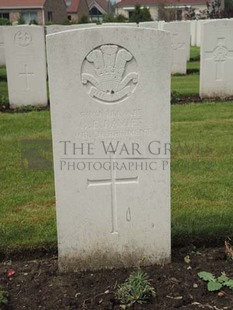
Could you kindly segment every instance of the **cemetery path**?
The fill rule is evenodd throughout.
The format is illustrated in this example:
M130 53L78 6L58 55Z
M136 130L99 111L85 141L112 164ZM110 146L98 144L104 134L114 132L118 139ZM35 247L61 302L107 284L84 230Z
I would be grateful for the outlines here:
M119 304L115 298L114 293L118 284L123 282L129 275L132 269L109 270L89 272L62 274L58 272L56 255L54 256L35 260L7 261L1 263L0 268L0 284L4 290L8 292L9 296L9 304L7 309L14 309L18 310L27 309L62 309L85 309L89 310L106 309L120 309ZM173 262L165 266L153 266L141 268L148 273L157 296L147 304L141 306L139 305L131 309L165 310L176 309L208 309L221 310L233 309L233 291L227 288L222 289L220 293L216 292L208 292L206 283L197 276L197 272L204 271L210 272L219 277L223 271L227 276L233 278L233 261L226 260L224 248L214 248L199 250L191 248L173 249Z

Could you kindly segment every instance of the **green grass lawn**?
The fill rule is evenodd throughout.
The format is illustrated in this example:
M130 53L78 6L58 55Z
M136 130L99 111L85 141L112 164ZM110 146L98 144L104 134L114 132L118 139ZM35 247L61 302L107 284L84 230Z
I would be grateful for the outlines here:
M3 105L7 105L8 103L8 94L7 83L7 79L6 68L4 67L0 67L0 106Z
M32 113L0 114L0 129L1 133L0 146L0 180L1 184L0 201L1 216L0 227L0 251L7 251L12 248L38 246L42 246L47 244L56 246L56 232L54 203L55 199L54 194L53 175L52 171L36 171L26 170L21 168L21 139L51 139L50 121L49 112L30 112Z
M174 155L172 158L172 228L173 240L175 244L187 244L192 241L215 244L222 240L228 236L233 236L233 193L232 189L233 175L233 158L232 154L233 146L232 132L233 128L233 103L214 103L212 104L205 104L178 106L172 106L172 144L174 148Z
M194 70L198 72L199 72L200 68L200 62L198 61L191 61L193 62L188 62L187 65L187 70Z
M200 63L199 59L200 53L200 48L196 47L191 47L190 52L190 59L192 60L187 63L187 72L190 74L184 75L173 75L171 79L171 92L175 92L179 95L177 96L186 97L199 96L199 77Z
M183 97L186 96L190 97L193 96L198 96L199 94L199 75L197 74L191 74L193 75L176 76L172 76L171 83L171 90L177 92L178 94L179 95Z
M6 80L7 76L6 71L6 67L4 66L0 66L0 76L1 78L5 78Z
M233 103L213 103L209 104L181 105L172 106L172 173L171 183L172 187L172 235L173 245L188 245L192 242L198 242L207 244L222 242L227 235L233 237L233 193L232 189L233 175L233 159L232 155L233 145L232 133L233 129ZM53 175L53 171L32 171L21 168L21 139L51 139L50 120L50 115L49 111L11 114L0 113L0 179L1 183L0 200L1 219L0 224L0 251L5 252L15 250L50 246L56 248L55 200Z
M190 60L193 61L199 61L200 59L200 48L195 46L191 46L190 51Z

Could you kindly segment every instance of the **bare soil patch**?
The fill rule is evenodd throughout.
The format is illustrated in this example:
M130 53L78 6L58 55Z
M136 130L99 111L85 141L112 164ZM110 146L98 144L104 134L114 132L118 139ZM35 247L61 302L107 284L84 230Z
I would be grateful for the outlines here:
M133 269L105 270L90 272L86 272L63 274L58 271L56 256L51 256L38 259L15 261L5 261L0 264L0 285L9 293L9 306L5 309L14 309L18 310L25 309L85 309L89 310L106 309L120 309L119 302L115 297L115 293L117 285L125 280ZM229 277L233 278L233 262L226 259L224 251L224 248L210 248L202 250L195 250L188 248L182 248L173 250L173 262L165 266L153 266L142 268L145 272L147 272L156 291L157 296L144 305L136 305L133 309L163 310L178 309L215 309L213 310L233 309L233 291L225 289L219 294L215 292L208 292L206 283L199 279L197 275L198 271L206 271L211 272L218 276L224 271ZM184 259L188 254L190 258L190 263L185 262ZM8 276L11 271L16 272L12 276Z

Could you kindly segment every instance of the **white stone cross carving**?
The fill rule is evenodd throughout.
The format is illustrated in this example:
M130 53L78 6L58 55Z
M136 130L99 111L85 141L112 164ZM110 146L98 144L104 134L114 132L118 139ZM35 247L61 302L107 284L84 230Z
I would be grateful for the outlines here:
M114 234L118 234L118 230L117 211L117 200L116 189L116 185L133 184L138 184L138 176L136 177L122 178L116 178L116 173L115 169L112 169L113 165L112 164L114 160L111 156L110 158L111 164L111 178L107 179L87 180L87 185L88 187L95 186L103 186L110 185L111 187L111 199L112 219L112 229L111 233ZM126 211L129 212L129 211L130 210Z
M228 59L233 59L233 50L228 50L225 43L225 38L218 38L217 46L211 51L206 51L205 54L205 59L208 60L212 60L215 62L216 66L216 73L215 80L218 81L223 81L224 77L224 71L225 63L227 60ZM209 54L209 58L208 56Z
M24 65L25 71L23 73L19 73L20 76L25 76L26 80L26 90L29 90L30 89L29 78L32 74L33 75L35 74L31 72L28 72L28 65L26 64Z

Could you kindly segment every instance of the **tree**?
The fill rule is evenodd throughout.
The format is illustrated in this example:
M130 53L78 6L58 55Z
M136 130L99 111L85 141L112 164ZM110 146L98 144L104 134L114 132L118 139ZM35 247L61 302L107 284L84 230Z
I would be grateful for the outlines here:
M108 23L115 22L115 18L113 14L111 13L107 14L106 13L103 17L103 21L104 23Z
M79 24L84 24L89 23L89 17L86 15L82 15L79 20L78 23Z
M185 19L188 20L195 20L196 18L195 8L189 7L185 7Z
M225 0L225 8L224 13L225 17L229 18L233 17L233 0Z
M11 23L8 19L2 18L0 18L0 26L5 25L11 25Z
M129 20L131 21L129 22L135 22L137 23L145 21L152 21L152 20L149 9L145 7L143 8L141 8L141 6L137 4L136 6L135 4L135 8L132 14L132 15Z
M221 0L213 0L208 2L207 3L207 18L214 19L222 18L223 16L223 11L221 7Z
M18 19L18 25L26 24L26 22L21 13L20 16Z
M118 23L125 22L126 22L127 19L124 15L120 14L118 15L116 15L115 20L115 22L120 22Z
M126 22L127 18L121 14L114 16L113 13L110 13L103 16L103 22L106 23L112 23L116 22L118 23L122 23Z
M207 1L206 6L207 4L207 8L206 9L199 12L199 18L204 19L219 19L224 17L224 12L221 6L221 0L209 0L211 1Z

